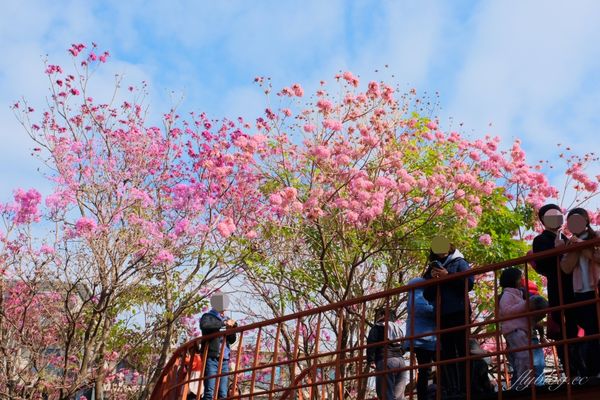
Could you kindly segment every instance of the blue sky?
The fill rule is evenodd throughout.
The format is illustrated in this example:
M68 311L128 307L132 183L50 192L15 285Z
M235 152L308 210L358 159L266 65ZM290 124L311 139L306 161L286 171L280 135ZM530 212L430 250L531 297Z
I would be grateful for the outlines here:
M581 152L597 150L600 114L600 1L507 0L503 1L328 1L175 1L22 1L5 3L0 18L0 157L0 200L8 200L14 187L48 187L36 168L42 166L30 157L31 143L8 107L23 95L40 109L47 93L42 61L46 53L52 62L67 64L66 48L72 43L94 41L113 55L110 63L98 77L97 97L108 93L115 73L123 74L127 82L149 81L151 88L150 102L155 115L161 115L173 101L183 95L180 111L202 110L214 117L256 116L265 106L265 98L251 80L258 75L273 77L276 88L299 81L309 92L321 79L330 80L339 71L349 70L361 76L362 83L375 78L393 81L403 89L416 88L418 92L439 92L442 128L457 128L462 121L462 131L472 136L499 135L508 141L520 137L532 161L557 157L556 143L569 143Z

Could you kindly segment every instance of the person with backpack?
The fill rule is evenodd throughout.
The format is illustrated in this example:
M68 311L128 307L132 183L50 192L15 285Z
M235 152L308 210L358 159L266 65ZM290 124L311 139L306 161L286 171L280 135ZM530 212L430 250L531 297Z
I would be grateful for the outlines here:
M368 334L367 341L367 345L383 342L387 340L392 342L383 345L367 347L367 361L377 372L384 371L390 372L376 375L376 390L378 399L391 400L403 400L405 388L408 382L409 371L388 371L393 369L403 368L407 366L402 356L404 353L403 344L401 340L404 336L399 324L393 312L388 312L386 317L386 308L379 308L375 310L375 320Z
M236 342L236 334L228 334L230 335L213 338L209 340L202 341L201 346L201 354L206 356L206 363L204 371L204 377L208 377L223 373L229 373L230 345ZM235 320L226 317L225 313L229 306L229 298L226 294L218 293L211 297L210 302L212 307L210 311L202 315L200 322L200 326L203 337L223 330L231 329L238 325ZM215 391L218 393L218 399L222 399L228 397L228 375L220 376L218 387L216 387L216 378L209 378L204 380L204 391L203 400L213 400ZM220 361L221 353L223 353L222 364Z
M434 307L435 313L440 315L440 330L464 326L463 328L440 334L439 338L440 354L441 361L465 357L467 353L467 339L470 329L464 325L470 324L471 309L467 294L473 289L475 278L471 275L460 279L446 280L442 283L427 286L424 291L424 296ZM470 270L470 266L460 251L455 248L446 238L440 236L433 238L429 256L429 264L423 278L430 280L438 280L452 275ZM441 369L441 387L446 397L459 397L466 394L466 365L464 361L444 364Z
M406 332L408 336L415 336L429 333L431 334L414 339L407 339L404 344L404 349L414 353L419 367L417 381L417 400L427 400L428 381L432 367L421 367L421 365L432 363L435 358L436 339L433 333L435 329L435 317L433 305L426 300L423 296L423 288L419 287L408 291ZM424 278L417 277L412 279L408 282L409 286L419 283L424 282Z
M572 276L573 302L581 302L597 299L598 284L600 280L600 250L596 248L587 248L582 250L568 252L561 258L560 267L564 273ZM593 230L590 225L590 218L586 210L582 208L576 208L568 212L567 223L569 230L573 235L567 243L567 248L571 245L598 237L598 233ZM575 321L584 331L586 336L594 335L599 333L597 302L574 307ZM584 376L597 376L600 372L600 361L598 357L600 346L598 339L594 339L581 344L584 349Z

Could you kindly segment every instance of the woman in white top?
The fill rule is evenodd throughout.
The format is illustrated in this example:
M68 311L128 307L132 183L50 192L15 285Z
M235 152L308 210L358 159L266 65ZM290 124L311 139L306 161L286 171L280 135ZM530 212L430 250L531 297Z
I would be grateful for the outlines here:
M597 290L600 277L600 251L597 247L566 253L562 258L560 266L564 273L572 274L573 279L574 303L588 300L597 299ZM586 210L582 208L575 208L568 213L567 221L568 227L573 235L569 240L567 245L578 243L598 237L597 233L591 229L589 216ZM593 303L576 307L574 312L577 325L584 329L586 336L597 334L599 331L597 303ZM600 344L597 339L585 343L585 368L586 376L596 376L600 371L600 359L598 355L600 351Z

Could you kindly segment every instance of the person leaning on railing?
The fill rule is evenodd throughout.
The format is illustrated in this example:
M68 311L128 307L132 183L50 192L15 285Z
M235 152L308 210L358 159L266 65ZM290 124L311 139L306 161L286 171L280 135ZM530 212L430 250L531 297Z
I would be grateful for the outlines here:
M566 253L562 258L560 265L564 273L572 275L573 283L573 294L574 302L578 302L595 299L600 276L600 248L588 248ZM575 208L568 213L567 221L569 229L574 235L568 241L567 246L596 238L599 234L591 229L589 216L586 210L582 208ZM582 305L574 308L576 322L584 331L586 336L597 334L599 330L597 308L597 302L592 304ZM583 344L585 357L584 356L585 370L583 376L594 377L600 373L600 360L597 356L600 352L600 345L598 340L594 339Z
M527 301L522 286L522 272L517 268L508 268L503 270L500 279L500 285L503 289L498 301L499 315L502 318L517 314L521 314L528 311ZM501 331L506 341L508 349L513 349L527 347L531 345L530 336L531 323L528 317L517 317L501 322ZM511 383L513 387L519 383L530 381L532 374L532 366L530 362L529 351L523 350L509 353L509 359L513 372ZM517 387L518 390L522 388Z
M236 342L236 334L228 334L225 343L223 343L224 336L220 336L207 341L202 341L201 350L202 355L206 354L206 364L204 372L204 376L206 377L229 372L230 345ZM225 313L229 305L229 297L225 294L214 294L210 300L212 309L208 312L202 315L200 322L200 327L202 331L202 335L205 336L218 332L224 329L228 329L238 326L235 320L226 317ZM216 388L216 378L209 378L204 380L204 391L203 400L213 400L215 389L218 393L218 399L222 399L228 397L228 376L223 376L219 378L218 388ZM221 353L224 356L221 363Z
M526 294L529 299L529 311L548 309L548 300L539 294L539 290L537 284L532 280L526 279L523 276L522 280L522 284L525 289L526 286ZM535 384L538 386L544 386L545 382L545 377L544 373L545 367L545 361L544 348L541 347L532 349L533 361L533 365L535 373ZM544 334L544 329L541 321L545 318L544 314L531 316L532 326L531 341L532 345L537 345L545 341Z
M466 325L470 323L471 307L466 294L473 289L474 283L473 275L457 280L450 280L440 284L427 286L424 291L424 296L434 307L436 314L440 313L440 324L439 329L447 329ZM424 275L424 279L440 279L452 274L466 271L470 269L469 263L465 259L461 252L448 242L446 246L440 246L439 242L434 246L435 238L431 245L437 249L431 249L429 257L430 264ZM466 394L466 362L458 362L443 365L441 369L442 374L441 387L447 396L462 395ZM440 359L444 360L465 357L467 353L466 344L469 328L464 328L440 334ZM438 285L439 289L439 310L438 307Z
M367 348L367 362L378 371L383 371L401 368L407 366L403 357L404 351L402 342L403 334L398 323L394 312L389 311L387 321L385 308L379 308L375 310L375 320L368 334L367 340L367 344L373 344L385 341L383 340L393 341L393 343L377 346L371 346ZM400 400L404 399L404 391L409 379L409 372L405 370L403 371L393 371L376 375L376 390L378 399L391 400Z
M436 339L433 333L435 329L435 317L433 305L426 300L423 296L423 287L413 289L408 293L407 308L406 331L406 336L415 336L423 334L430 333L430 335L417 338L405 340L404 345L405 350L412 351L415 355L419 366L432 363L435 358ZM417 400L427 400L428 383L431 367L418 368L417 388ZM413 278L408 283L409 286L425 281L425 278Z
M561 305L561 296L563 305L573 303L573 284L571 275L565 273L560 270L557 256L553 256L536 260L534 266L535 271L547 278L547 290L549 307L555 307ZM568 238L560 230L563 224L563 216L561 208L555 204L547 204L538 209L538 216L544 227L544 231L534 238L532 246L533 253L536 253L564 246ZM574 309L570 308L562 311L552 311L549 316L548 323L547 337L554 340L563 340L563 333L567 339L576 338L578 333L578 328L575 322ZM576 353L577 344L571 344L567 346L569 350L569 366L571 375L582 375L583 371L579 358ZM562 366L566 370L566 359L564 351L564 345L557 345L556 351ZM561 316L564 312L564 322Z

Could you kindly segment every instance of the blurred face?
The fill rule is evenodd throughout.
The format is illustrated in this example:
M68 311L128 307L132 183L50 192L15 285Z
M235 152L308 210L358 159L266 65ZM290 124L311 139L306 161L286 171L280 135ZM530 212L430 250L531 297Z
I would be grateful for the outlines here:
M574 214L569 216L567 221L567 225L569 229L572 233L576 235L580 235L586 231L587 225L587 221L585 217L579 214Z
M551 209L545 213L542 220L545 227L549 229L554 230L560 228L563 224L563 216L562 212L556 209Z
M447 256L450 250L450 243L449 239L443 236L435 236L432 240L431 245L431 249L434 254L439 258L443 258L443 257Z

